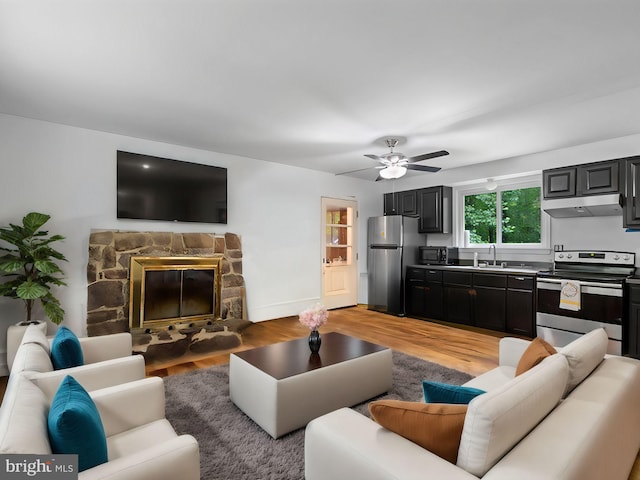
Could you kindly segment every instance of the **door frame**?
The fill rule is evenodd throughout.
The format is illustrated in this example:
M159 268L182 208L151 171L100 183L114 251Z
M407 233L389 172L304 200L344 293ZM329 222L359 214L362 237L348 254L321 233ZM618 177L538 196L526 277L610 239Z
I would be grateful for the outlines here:
M321 277L321 290L320 295L321 303L326 305L330 308L339 308L357 305L358 301L359 276L358 271L358 201L354 198L345 198L321 196L320 249ZM351 251L349 281L353 289L348 300L340 302L337 306L328 300L329 296L325 294L325 284L327 259L326 250L327 245L326 238L327 232L326 213L327 207L333 205L352 209L351 229L351 240L349 244Z

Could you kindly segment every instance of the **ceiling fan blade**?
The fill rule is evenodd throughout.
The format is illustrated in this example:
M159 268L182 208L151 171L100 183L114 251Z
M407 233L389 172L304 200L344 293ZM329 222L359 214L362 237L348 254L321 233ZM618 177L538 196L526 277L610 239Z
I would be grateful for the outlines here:
M349 171L338 173L334 174L337 175L344 175L359 172L367 170L381 168L385 168L383 167L379 167L376 166L372 167L368 167L366 168Z
M375 180L376 182L384 180L386 180L381 176L379 174Z
M439 157L449 155L449 152L445 150L440 150L442 151L438 151L411 157L408 158L409 162L413 163L425 160Z
M365 154L364 156L377 161L382 161L383 159L384 158L377 155L371 154Z
M433 167L431 166L417 165L410 164L405 167L409 170L419 171L430 172L434 173L439 171L442 169L439 167Z

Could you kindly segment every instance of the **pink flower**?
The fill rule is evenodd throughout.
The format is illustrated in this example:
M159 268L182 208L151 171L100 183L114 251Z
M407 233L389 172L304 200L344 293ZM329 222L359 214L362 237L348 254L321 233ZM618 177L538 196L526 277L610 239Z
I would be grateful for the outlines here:
M328 312L326 307L318 303L313 307L307 309L299 313L299 322L306 326L311 330L315 330L326 323L328 319Z

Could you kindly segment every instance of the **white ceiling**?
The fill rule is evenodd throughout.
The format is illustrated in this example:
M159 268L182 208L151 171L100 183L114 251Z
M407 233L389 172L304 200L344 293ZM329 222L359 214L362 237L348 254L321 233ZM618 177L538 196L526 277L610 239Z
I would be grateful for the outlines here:
M636 0L87 0L0 0L0 112L10 114L337 173L376 165L364 153L386 154L383 137L398 135L407 139L397 150L410 156L446 148L451 155L422 162L447 169L640 133L640 2ZM378 171L369 170L357 176L374 180Z

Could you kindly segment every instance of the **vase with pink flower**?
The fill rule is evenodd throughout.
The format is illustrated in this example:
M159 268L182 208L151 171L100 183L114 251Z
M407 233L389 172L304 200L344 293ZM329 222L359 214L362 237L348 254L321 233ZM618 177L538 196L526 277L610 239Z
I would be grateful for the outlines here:
M318 353L321 345L321 337L318 328L326 323L328 319L328 312L326 307L318 303L314 306L300 312L299 317L300 322L311 330L309 337L309 346L312 353Z

